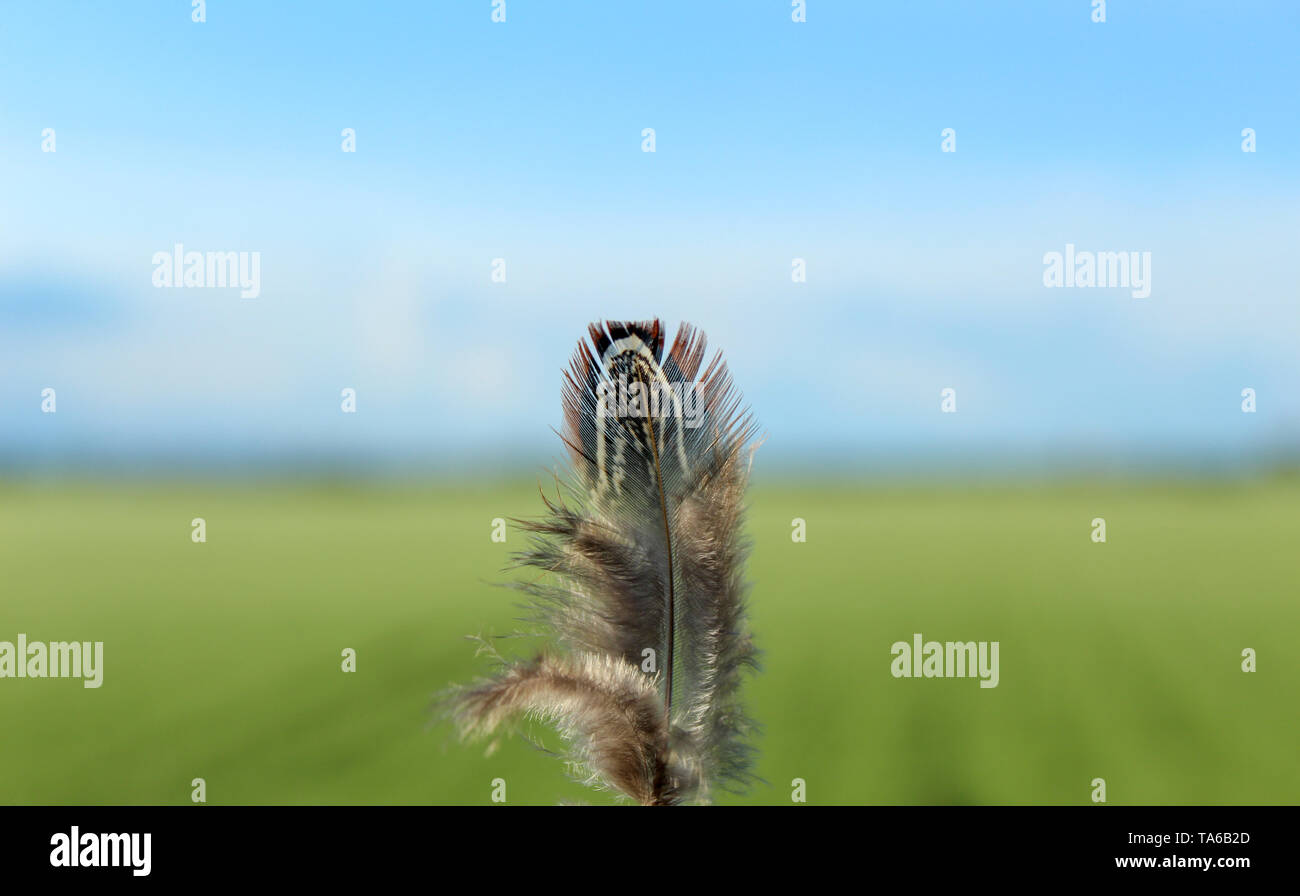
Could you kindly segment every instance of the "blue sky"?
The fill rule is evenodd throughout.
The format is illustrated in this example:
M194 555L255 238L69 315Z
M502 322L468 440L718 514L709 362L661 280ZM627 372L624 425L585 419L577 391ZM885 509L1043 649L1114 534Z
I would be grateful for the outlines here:
M1294 260L1300 235L1300 8L1292 3L1108 3L1105 24L1092 23L1090 0L1019 3L808 3L807 23L792 23L787 0L676 4L507 1L507 22L491 22L491 2L278 4L213 0L197 25L187 1L4 5L0 17L0 461L11 468L170 463L255 465L269 458L338 465L516 463L528 469L558 456L559 374L588 319L655 315L698 323L725 353L769 436L763 452L779 465L1025 464L1240 463L1290 450L1300 433L1300 307ZM151 256L178 243L199 251L259 251L263 288L255 300L228 289L153 289ZM1152 252L1152 296L1134 300L1126 289L1044 289L1042 256L1069 243L1083 250ZM340 413L341 388L357 389L358 413ZM957 389L958 413L940 413L941 389ZM1240 413L1243 387L1257 389L1258 413ZM40 391L56 388L58 413L41 414ZM792 258L807 260L807 283L790 282ZM506 259L507 282L490 282L491 259ZM341 152L342 128L355 128L357 152ZM641 152L642 128L656 129L656 152ZM956 130L957 152L941 152L942 129ZM1240 151L1245 127L1257 132L1257 152ZM43 129L55 129L57 151L41 152Z

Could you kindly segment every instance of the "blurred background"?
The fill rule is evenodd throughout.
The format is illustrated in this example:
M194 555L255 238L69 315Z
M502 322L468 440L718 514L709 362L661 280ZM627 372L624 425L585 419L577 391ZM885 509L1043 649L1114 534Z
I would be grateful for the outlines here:
M860 4L811 0L800 23L786 0L678 5L508 2L500 23L491 2L267 5L184 3L9 5L0 24L0 640L104 640L105 684L0 679L0 802L187 803L196 776L214 803L483 803L502 776L513 804L586 798L552 758L516 741L487 756L428 721L433 693L484 668L463 635L511 632L516 614L501 571L521 537L490 541L492 519L537 514L536 482L561 465L559 375L590 319L657 316L699 324L722 349L765 431L751 498L753 625L767 662L751 689L764 786L725 801L789 803L792 778L806 779L810 803L1086 803L1099 776L1111 802L1296 803L1297 581L1300 310L1293 259L1300 222L1299 10L1284 2L1110 4L1100 24L1089 2ZM893 680L888 646L917 632L938 640L999 640L1002 682ZM153 288L153 255L185 250L260 252L261 291ZM1044 288L1043 255L1077 250L1151 252L1151 291ZM1258 650L1259 672L1240 670L1244 648ZM190 542L194 517L207 520L207 543ZM1107 519L1107 543L1090 540L1094 517ZM807 543L791 542L792 519L807 520ZM941 413L941 390L955 389L957 413ZM357 672L338 669L346 647L357 650Z

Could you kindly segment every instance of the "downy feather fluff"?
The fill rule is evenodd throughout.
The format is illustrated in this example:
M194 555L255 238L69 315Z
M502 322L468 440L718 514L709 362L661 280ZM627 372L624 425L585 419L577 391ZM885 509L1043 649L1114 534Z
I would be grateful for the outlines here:
M532 621L539 623L552 641L540 655L528 661L503 660L496 675L452 691L451 713L464 737L488 736L526 716L553 724L569 746L567 757L586 783L615 790L646 806L708 801L713 789L741 790L749 781L751 724L738 699L742 676L757 658L745 620L743 501L755 430L719 354L705 366L705 337L684 323L665 358L662 321L593 323L589 328L591 344L580 342L564 381L565 441L573 464L573 480L555 501L544 497L547 516L520 525L532 534L529 548L514 559L545 574L538 580L517 585L531 597Z

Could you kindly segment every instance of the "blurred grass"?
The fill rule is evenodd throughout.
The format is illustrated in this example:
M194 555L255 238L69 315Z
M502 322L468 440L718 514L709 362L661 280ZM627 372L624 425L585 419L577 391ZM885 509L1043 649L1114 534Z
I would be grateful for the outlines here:
M1230 482L1097 482L973 487L763 483L751 492L753 624L766 664L747 689L752 712L764 725L758 771L769 783L722 802L790 803L790 780L805 778L809 803L1088 803L1092 778L1104 777L1111 804L1300 803L1297 543L1300 539L1300 480L1279 478ZM189 803L191 778L206 778L210 804L487 803L493 778L504 778L512 804L611 800L567 781L560 762L514 739L489 756L428 723L432 693L483 668L463 634L512 631L515 594L492 585L519 535L497 545L488 538L493 517L534 516L541 505L532 482L409 485L0 484L0 640L104 640L105 685L94 691L75 681L0 679L0 803L112 804ZM916 632L935 640L999 640L1001 685L981 690L975 680L896 680L889 674L890 645ZM207 519L207 544L190 543L191 518ZM1090 520L1107 520L1108 544L1090 542ZM1240 671L1244 647L1258 650L1259 672ZM808 542L791 542L793 517L807 519ZM357 673L339 671L344 647L357 650Z

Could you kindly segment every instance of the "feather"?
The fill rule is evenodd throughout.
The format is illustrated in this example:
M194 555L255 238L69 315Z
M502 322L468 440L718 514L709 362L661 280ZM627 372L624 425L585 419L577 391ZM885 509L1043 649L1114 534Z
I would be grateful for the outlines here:
M451 694L452 714L464 737L487 736L522 716L553 723L569 745L569 758L586 782L613 789L646 806L708 801L713 788L742 790L750 781L752 723L744 713L738 693L745 670L756 667L756 652L747 628L743 566L748 548L741 531L754 428L719 354L705 367L705 336L684 323L665 358L661 321L592 323L589 345L581 341L563 381L564 438L574 467L567 497L545 498L546 516L521 524L531 535L530 546L515 561L546 573L545 580L518 584L531 598L532 616L554 640L551 649L531 661L506 662L497 674Z

